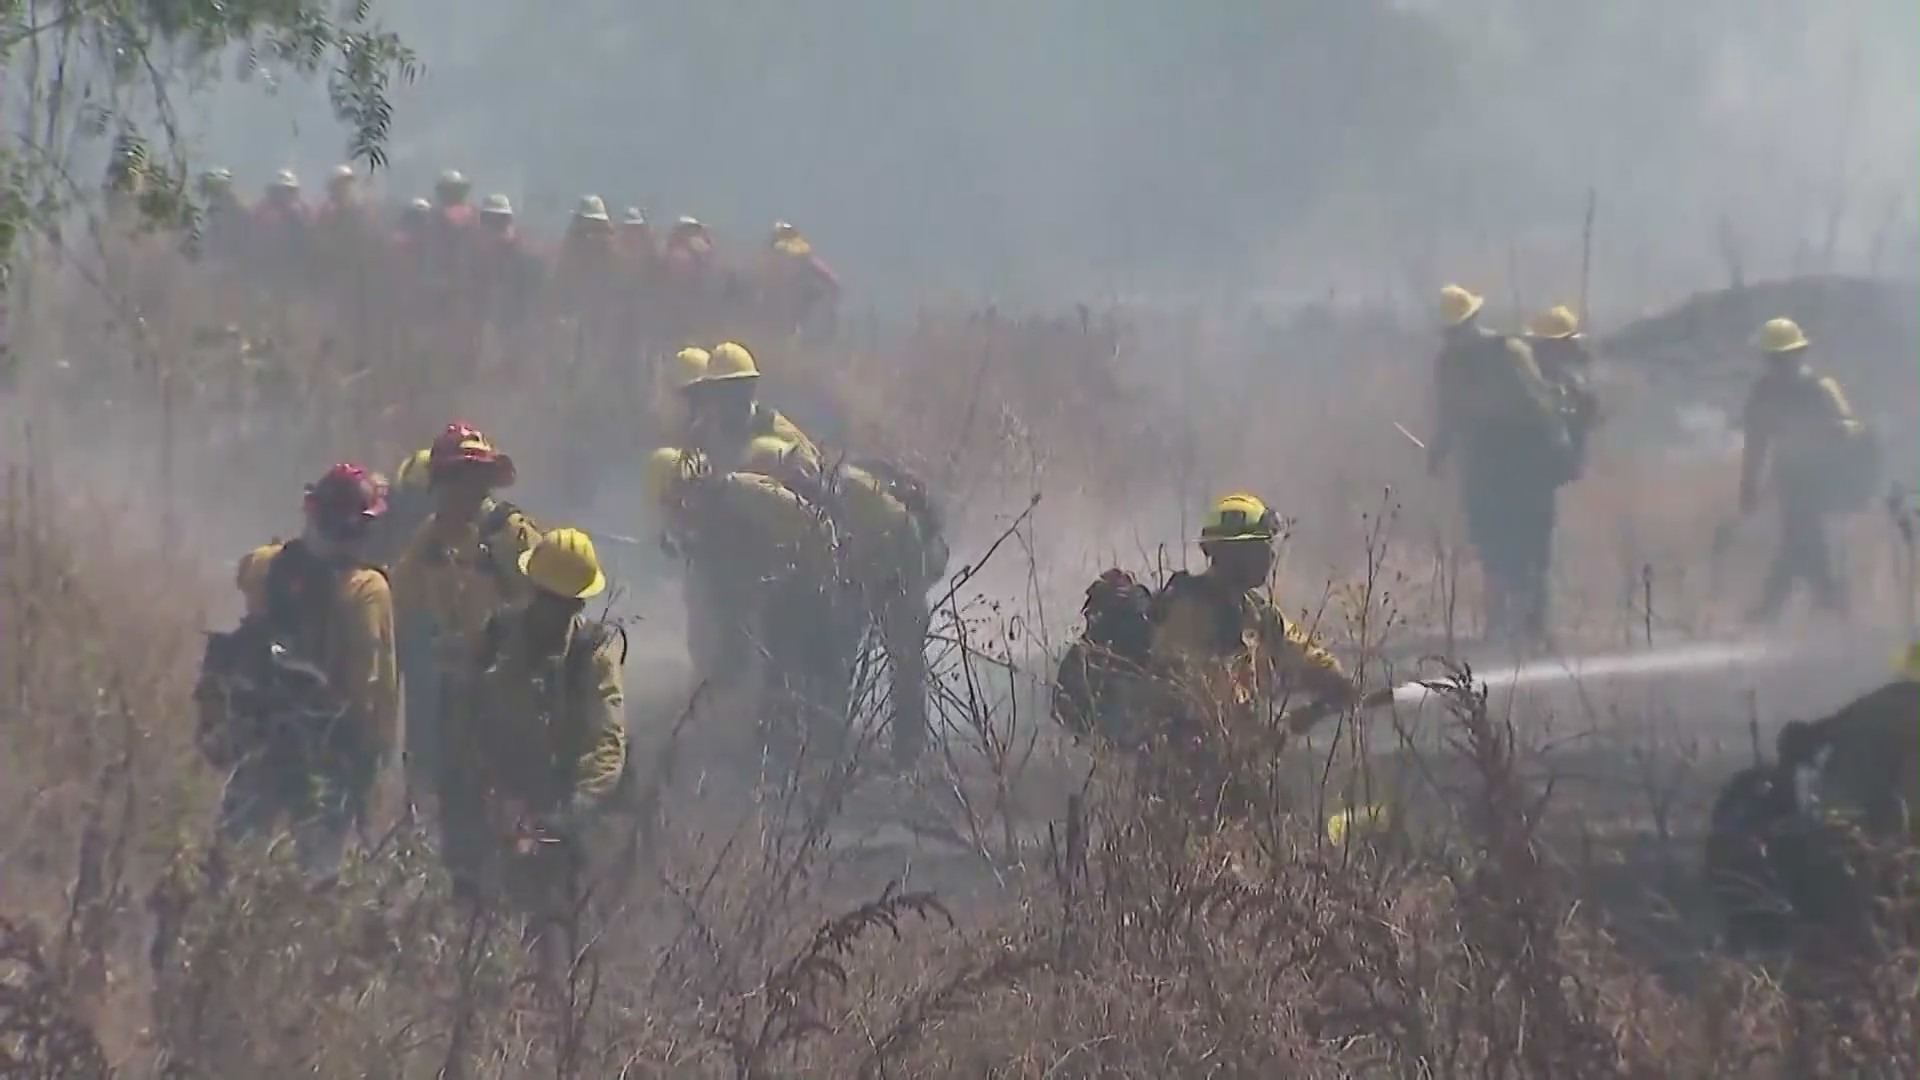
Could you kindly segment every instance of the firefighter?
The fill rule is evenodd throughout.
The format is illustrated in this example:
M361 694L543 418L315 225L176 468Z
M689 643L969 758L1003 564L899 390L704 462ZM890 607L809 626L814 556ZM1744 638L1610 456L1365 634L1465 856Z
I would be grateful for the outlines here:
M665 240L664 255L676 271L693 279L700 279L710 270L715 253L711 232L704 223L693 216L680 216Z
M515 505L493 498L493 492L513 484L515 465L481 432L462 421L449 424L430 447L425 473L435 508L413 536L394 568L402 668L406 677L408 705L407 756L411 779L418 781L430 775L442 744L438 702L448 679L464 665L486 620L499 609L525 599L527 586L517 561L539 538L535 523Z
M211 635L198 693L202 708L200 745L214 765L231 771L220 805L218 833L227 842L243 841L288 821L305 871L320 877L335 872L349 833L364 823L379 770L394 747L399 711L392 598L385 573L364 561L365 543L385 507L374 479L358 466L340 463L307 488L304 527L301 537L256 548L241 560L236 578L248 612L232 635Z
M292 171L283 169L276 174L260 203L255 206L249 231L255 254L262 268L274 273L289 272L303 266L309 250L311 214L302 197L298 179Z
M1796 322L1780 317L1763 324L1757 342L1766 366L1750 390L1742 416L1744 440L1740 485L1740 513L1749 516L1758 506L1765 477L1779 498L1782 531L1779 547L1759 599L1748 615L1756 621L1772 620L1780 613L1796 581L1806 581L1816 607L1838 614L1846 612L1846 594L1829 552L1826 518L1854 510L1869 496L1877 478L1874 444L1834 379L1817 375L1806 359L1811 342Z
M649 502L661 512L671 547L687 560L688 649L698 680L723 686L755 686L765 694L761 733L776 761L792 765L800 732L828 733L845 715L850 656L849 612L838 584L835 529L822 511L775 478L753 468L768 466L760 460L726 473L715 472L699 454L678 448L662 448L651 453L642 472ZM772 452L776 457L791 449L783 445Z
M814 327L816 318L822 334L831 332L841 289L838 278L815 253L809 241L790 223L782 221L773 224L760 285L760 303L774 327L782 334Z
M342 164L335 167L328 179L325 199L315 215L316 223L323 227L348 228L361 228L364 207L360 194L357 174L352 165Z
M409 200L400 213L393 236L393 246L411 249L417 258L427 242L427 233L432 228L433 207L430 200L421 195Z
M1537 315L1531 324L1528 340L1543 377L1559 393L1559 406L1571 441L1570 479L1578 479L1583 472L1590 434L1600 421L1598 399L1592 388L1593 357L1586 345L1577 315L1566 305L1556 305Z
M596 820L616 796L628 764L622 674L626 642L618 627L587 618L586 602L604 592L607 582L589 537L575 528L550 531L516 560L531 589L525 605L495 612L487 619L453 692L460 738L449 743L437 776L441 805L448 810L448 862L462 895L486 897L499 887L512 907L527 918L546 972L564 971L573 950L559 947L558 927L574 914L597 835Z
M1357 686L1334 657L1285 617L1264 591L1273 564L1280 522L1258 497L1238 492L1219 499L1205 518L1198 540L1208 565L1200 574L1175 573L1156 594L1122 571L1109 571L1088 590L1087 632L1063 660L1054 699L1054 715L1073 730L1098 733L1125 749L1143 753L1156 779L1197 800L1194 808L1205 816L1245 806L1256 797L1240 766L1262 767L1282 751L1289 736L1362 701Z
M752 438L765 435L796 445L799 453L793 460L819 471L822 460L818 448L802 431L782 414L756 400L756 386L761 373L752 354L737 342L723 342L713 348L704 373L682 391L688 403L690 446L705 455L717 471L726 472L736 466Z
M580 198L563 235L555 263L553 282L556 297L563 313L597 325L613 314L610 308L620 295L619 260L615 230L602 198L596 195L585 195Z
M517 227L513 205L507 195L495 193L485 199L479 212L479 228L475 230L472 268L476 292L482 297L483 309L501 325L515 326L530 314L541 283L542 269L538 257L528 250Z
M655 240L651 225L638 207L628 207L624 212L618 228L618 244L623 255L635 268L649 265L657 256Z
M440 174L434 186L432 205L438 222L452 233L460 233L473 223L474 211L468 200L472 189L471 181L458 169L447 169Z
M1917 837L1920 776L1920 646L1909 651L1898 678L1817 721L1789 721L1776 736L1776 759L1740 771L1724 785L1712 808L1705 852L1706 878L1725 927L1727 945L1736 952L1778 949L1807 941L1820 953L1871 943L1890 910L1911 932L1907 873L1876 854L1876 847L1899 854Z
M663 314L652 309L659 298L660 255L652 227L639 207L627 207L619 224L616 247L623 274L624 304L627 314L623 333L631 339L646 341L656 333Z
M1856 818L1870 835L1885 839L1912 841L1920 831L1920 715L1920 645L1910 650L1896 679L1814 722L1793 721L1783 726L1776 740L1777 757L1783 768L1816 770L1819 797L1825 806Z
M418 234L418 261L423 281L428 283L431 294L428 303L433 307L440 308L452 303L463 269L467 264L470 242L477 215L469 200L472 184L457 168L442 171L434 186L429 214Z
M948 555L940 518L922 484L904 471L878 462L836 464L823 477L805 450L772 434L750 440L741 468L781 480L804 500L821 508L834 524L843 548L838 572L855 590L854 608L875 631L890 667L890 744L896 768L909 769L923 752L928 738L925 643L930 621L927 593L945 571Z
M1429 476L1437 476L1456 446L1462 449L1460 484L1469 534L1483 571L1488 638L1545 642L1548 630L1549 576L1558 487L1573 476L1573 444L1560 408L1560 395L1542 374L1531 349L1523 340L1483 329L1478 320L1483 298L1455 284L1442 289L1440 305L1446 335L1433 369L1435 413L1428 459Z
M337 290L356 300L369 295L369 285L363 272L368 258L376 254L379 234L362 196L358 176L351 164L335 166L328 179L325 198L312 214L313 251L319 273Z
M387 247L393 271L401 277L403 285L413 285L425 280L430 268L429 258L432 245L432 233L434 228L432 203L426 197L414 197L402 210L395 228L388 238Z
M689 404L683 390L704 375L710 359L708 350L694 346L687 346L677 351L670 361L657 369L657 380L651 396L650 416L664 437L656 441L677 446L688 438Z
M241 254L246 248L251 211L237 192L231 170L219 166L202 173L198 183L199 194L206 204L199 249L215 259L231 259Z

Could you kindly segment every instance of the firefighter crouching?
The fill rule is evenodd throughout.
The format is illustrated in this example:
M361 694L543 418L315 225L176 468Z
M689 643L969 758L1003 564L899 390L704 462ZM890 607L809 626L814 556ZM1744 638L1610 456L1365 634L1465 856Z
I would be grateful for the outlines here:
M1875 858L1875 852L1911 850L1920 830L1920 660L1920 646L1910 647L1896 679L1819 720L1788 722L1777 735L1775 760L1740 771L1724 786L1713 807L1705 855L1706 877L1723 921L1728 946L1737 952L1778 949L1809 941L1821 949L1871 944L1887 899L1909 938L1916 933L1909 867Z
M690 653L698 678L719 686L751 686L764 697L759 715L764 744L783 769L793 766L803 739L818 746L821 738L836 736L845 713L851 649L857 640L837 573L836 534L825 513L779 481L746 465L730 473L715 473L696 452L664 447L650 455L644 473L650 502L663 512L672 545L687 559ZM767 467L764 449L758 465Z
M526 604L494 613L485 623L466 671L453 688L447 722L459 735L445 745L439 777L439 799L446 810L448 862L461 895L488 897L498 888L514 909L530 919L529 934L539 936L575 911L592 859L598 821L627 774L627 752L622 675L626 640L618 627L586 618L586 601L604 592L607 583L590 539L577 529L561 528L549 533L517 560L532 589Z
M517 562L539 537L535 524L513 504L493 498L493 491L512 485L516 473L511 457L498 451L482 431L455 421L437 437L428 452L426 477L434 508L414 534L393 568L402 672L406 682L407 734L406 755L410 780L424 782L431 777L441 745L438 698L448 677L465 668L480 630L496 609L525 599L526 586Z
M797 488L803 497L825 509L841 539L840 576L856 590L855 610L876 632L890 670L890 749L896 768L911 768L925 749L929 736L925 644L930 622L929 590L945 573L949 552L943 535L942 518L923 484L905 470L880 461L847 462L831 468L824 477L815 475L802 450L773 436L752 439L747 450L748 466Z
M399 709L391 593L384 571L363 562L365 542L385 506L373 479L360 467L341 463L328 471L306 491L304 533L295 540L261 546L240 560L237 583L245 597L247 612L236 631L210 635L196 695L200 706L199 746L212 764L230 772L219 809L218 834L226 842L238 842L290 823L303 869L319 877L335 872L350 832L363 824L382 764L394 747Z
M1261 767L1277 758L1290 736L1362 701L1357 688L1334 657L1288 620L1263 591L1273 564L1278 518L1255 496L1234 493L1219 500L1205 519L1199 540L1209 566L1199 574L1177 573L1155 594L1121 571L1109 571L1088 590L1088 630L1062 661L1054 702L1055 715L1072 730L1111 735L1119 745L1144 751L1155 779L1193 802L1202 816L1243 813L1258 795L1244 776L1244 763ZM1291 710L1296 692L1310 700Z

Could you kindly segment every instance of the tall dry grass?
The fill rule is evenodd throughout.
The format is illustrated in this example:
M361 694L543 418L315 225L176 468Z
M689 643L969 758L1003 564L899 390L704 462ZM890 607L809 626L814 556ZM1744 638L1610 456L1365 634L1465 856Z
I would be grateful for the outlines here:
M1380 665L1392 637L1440 620L1463 581L1445 538L1410 526L1443 500L1407 498L1405 449L1363 433L1412 409L1416 340L1369 329L1369 375L1288 403L1299 367L1261 369L1243 386L1160 362L1166 341L1094 312L1067 318L939 317L832 349L756 341L776 395L783 381L831 404L854 449L899 455L937 480L966 519L953 589L943 592L933 645L944 751L917 784L874 781L862 750L885 707L874 671L861 671L855 752L785 784L710 746L726 706L638 688L640 795L608 861L577 887L573 963L560 990L542 992L510 916L456 906L417 824L382 821L336 883L316 892L277 851L211 852L203 842L218 781L192 753L189 687L205 612L221 605L229 562L324 459L395 457L450 412L499 428L522 459L532 499L582 440L607 458L595 482L619 489L623 448L649 439L641 421L598 429L553 422L585 397L629 401L635 358L504 351L482 331L475 352L449 355L431 327L378 319L355 326L350 349L326 304L260 302L232 282L183 274L164 251L123 267L142 299L43 286L26 321L34 440L12 467L0 525L0 668L7 690L0 800L0 1073L28 1076L733 1077L1914 1077L1915 958L1893 945L1852 955L1812 949L1755 966L1717 958L1681 934L1656 958L1610 915L1620 862L1649 834L1684 860L1692 820L1646 824L1684 753L1646 747L1647 808L1566 808L1533 718L1495 716L1465 676L1440 676L1428 711L1345 725L1279 773L1252 759L1231 762L1280 809L1220 829L1172 812L1118 760L1064 745L1034 708L1035 653L1072 633L1072 615L1043 584L1053 532L1112 527L1137 510L1177 537L1178 502L1208 487L1269 487L1298 520L1288 579L1322 625ZM1568 508L1576 522L1649 510L1643 550L1672 558L1712 516L1648 497L1645 480L1606 466ZM1399 810L1388 832L1334 843L1318 824L1342 803L1379 800ZM1609 589L1639 558L1614 552L1571 576ZM241 311L250 349L202 332ZM1350 402L1356 421L1332 432L1305 419ZM1152 565L1152 540L1095 553ZM1677 594L1673 618L1704 618L1708 598ZM918 839L863 836L878 820Z
M1581 871L1545 840L1551 798L1528 772L1528 741L1460 676L1440 683L1449 748L1430 763L1471 778L1448 833L1410 821L1386 833L1331 842L1310 812L1265 815L1220 829L1176 813L1129 780L1125 763L1102 759L1038 848L1009 831L993 783L1020 784L1018 753L956 765L980 794L950 825L977 838L979 855L928 875L976 884L926 891L835 849L835 819L853 793L857 763L808 794L764 788L731 820L703 814L696 782L667 751L642 763L649 837L626 879L592 881L580 907L578 962L563 994L540 996L510 918L455 906L418 830L405 821L374 837L332 886L315 890L280 851L208 852L200 840L213 779L187 749L192 590L152 561L67 524L88 519L16 488L4 522L7 713L4 781L6 900L0 1021L12 1076L875 1076L1244 1076L1677 1077L1914 1076L1914 964L1909 952L1785 957L1773 973L1703 956L1686 991L1622 948L1583 905ZM1031 722L949 699L938 707L946 724L1018 746ZM995 646L960 640L958 662L984 674L1002 662Z

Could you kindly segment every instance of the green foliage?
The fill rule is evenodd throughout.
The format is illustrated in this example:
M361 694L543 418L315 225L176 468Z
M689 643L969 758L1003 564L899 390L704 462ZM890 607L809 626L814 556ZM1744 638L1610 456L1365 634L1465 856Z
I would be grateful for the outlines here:
M23 231L57 229L62 219L102 198L111 218L191 233L199 215L189 194L187 156L177 121L179 100L231 73L245 82L268 66L306 78L325 78L335 116L347 128L349 153L375 169L383 165L391 120L390 89L418 77L421 63L406 43L376 20L372 0L349 0L344 6L317 0L0 0L0 60L22 89L14 118L20 138L0 152L0 251L11 261L15 240ZM78 178L105 147L105 182L98 187Z

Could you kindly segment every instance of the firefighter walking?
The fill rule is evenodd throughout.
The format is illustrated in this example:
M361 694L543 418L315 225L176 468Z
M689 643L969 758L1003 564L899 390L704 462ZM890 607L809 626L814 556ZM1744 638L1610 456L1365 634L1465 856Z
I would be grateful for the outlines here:
M1445 328L1443 345L1434 365L1434 418L1428 460L1429 476L1437 476L1457 446L1460 451L1460 484L1470 541L1479 558L1484 582L1488 638L1545 640L1548 630L1549 577L1558 488L1577 473L1577 459L1556 388L1543 376L1530 347L1520 339L1488 331L1478 323L1484 299L1457 284L1442 289L1440 307Z
M1781 524L1780 543L1758 600L1748 617L1763 622L1777 618L1796 582L1806 583L1815 607L1838 615L1847 611L1847 597L1828 544L1828 518L1858 509L1870 496L1877 479L1877 449L1867 429L1854 415L1837 381L1817 374L1806 358L1812 342L1795 321L1779 317L1762 325L1757 343L1766 365L1749 392L1741 418L1744 437L1739 496L1742 517L1758 509L1764 481L1778 498Z
M527 587L517 562L539 537L535 524L518 508L492 495L515 480L514 462L475 427L455 421L440 434L429 449L425 470L434 509L413 535L393 569L398 614L401 668L407 685L407 761L410 780L425 788L442 745L438 698L449 675L463 670L482 626L497 609L524 600Z
M241 560L236 578L248 611L236 632L212 636L196 695L201 708L199 744L211 763L230 772L220 805L217 832L225 842L240 842L289 823L303 869L319 877L335 872L350 834L368 817L375 783L395 744L399 708L391 595L385 573L363 560L367 537L385 507L374 479L355 464L336 465L306 490L304 531L297 539L257 547Z
M525 604L493 613L484 623L468 663L451 691L447 719L458 735L445 745L438 776L439 799L446 812L447 860L462 895L484 899L498 893L528 921L529 938L538 940L545 972L555 973L554 962L571 959L571 947L555 931L575 914L592 864L597 822L626 775L627 752L622 675L626 640L617 627L586 618L586 602L604 592L607 582L590 538L578 530L560 527L516 559L531 589Z
M733 472L715 472L700 454L677 448L663 448L652 453L644 469L649 501L662 511L672 547L687 559L689 651L698 678L716 686L750 686L760 697L761 738L771 757L782 770L795 766L802 745L835 738L845 715L851 649L846 596L837 573L837 534L825 513L775 478L754 468L769 468L785 444L777 444Z

